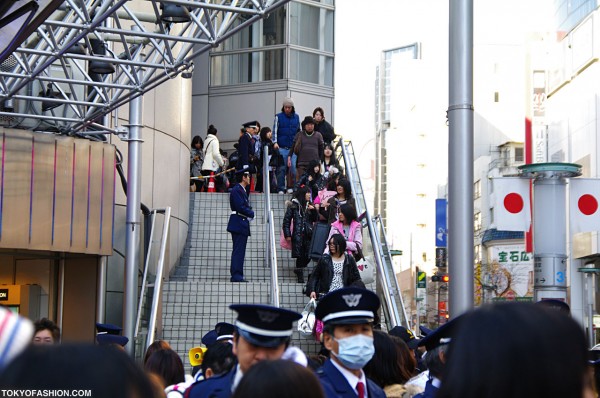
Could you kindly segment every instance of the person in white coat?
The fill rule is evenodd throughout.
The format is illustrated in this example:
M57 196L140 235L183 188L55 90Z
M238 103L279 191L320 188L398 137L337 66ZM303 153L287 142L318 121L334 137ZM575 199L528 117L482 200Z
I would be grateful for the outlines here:
M224 167L225 163L220 151L220 145L217 136L217 129L212 125L210 125L207 132L207 136L204 143L204 160L201 174L204 176L210 176L211 172L216 173L220 171L219 169ZM222 177L215 178L215 187L217 192L225 192L226 187L224 186ZM208 180L205 178L205 187L208 186Z

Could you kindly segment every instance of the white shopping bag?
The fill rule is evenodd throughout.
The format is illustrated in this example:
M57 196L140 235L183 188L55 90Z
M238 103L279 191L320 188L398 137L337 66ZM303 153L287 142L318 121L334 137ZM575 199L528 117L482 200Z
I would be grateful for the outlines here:
M316 302L314 299L310 299L310 301L306 305L301 313L302 317L298 322L297 328L301 335L305 337L311 337L315 323L315 316Z

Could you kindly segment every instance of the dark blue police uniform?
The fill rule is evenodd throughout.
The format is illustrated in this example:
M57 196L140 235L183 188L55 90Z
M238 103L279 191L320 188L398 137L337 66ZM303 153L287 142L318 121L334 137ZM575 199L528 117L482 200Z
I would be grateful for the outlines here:
M438 392L439 388L435 387L432 383L431 379L426 382L426 385L424 391L414 396L414 398L435 398Z
M235 322L235 329L239 339L243 339L251 345L258 347L276 348L287 344L294 330L293 323L301 318L301 314L286 309L260 304L232 304L229 308L238 312L238 316ZM184 396L191 398L229 398L232 394L237 373L241 367L236 364L230 371L222 375L216 376L195 383L187 389ZM230 324L220 323L214 328L224 332L231 331Z
M335 326L353 324L372 324L376 313L380 305L380 300L374 292L366 289L355 287L347 287L332 291L321 299L315 313L317 319L321 320L325 326L331 325ZM317 373L327 398L342 397L357 398L356 386L352 386L346 378L332 362L329 358ZM386 398L385 392L376 384L367 378L367 394L369 398ZM337 353L332 353L333 357ZM340 363L341 367L346 367Z
M350 385L346 379L332 363L330 359L327 359L322 368L317 371L317 375L319 378L325 392L327 398L339 397L344 398L357 398L357 393L354 387ZM385 398L386 396L384 391L376 384L374 382L367 378L367 390L369 398Z
M237 366L234 366L229 372L203 380L194 384L187 389L184 396L191 398L231 398L233 381L237 370Z
M236 184L232 189L230 193L230 207L232 211L227 227L227 231L231 233L232 237L233 245L230 270L231 276L230 282L244 282L243 267L248 237L250 236L250 228L249 219L254 218L254 212L249 202L247 192L241 184Z

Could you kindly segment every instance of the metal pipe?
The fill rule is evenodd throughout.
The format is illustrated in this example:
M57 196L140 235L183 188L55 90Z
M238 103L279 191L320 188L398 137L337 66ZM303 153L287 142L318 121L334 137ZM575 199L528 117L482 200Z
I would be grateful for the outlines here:
M277 258L277 254L275 248L276 241L275 240L275 232L273 222L273 211L271 210L269 214L270 220L269 224L270 242L272 250L271 257L272 262L271 271L271 297L272 305L276 307L280 307L280 298L278 282Z
M156 276L154 286L154 291L152 299L151 311L148 326L148 332L146 344L147 348L154 342L157 319L158 308L160 304L160 300L162 292L162 284L164 265L164 261L166 249L167 239L169 229L170 221L171 207L166 207L164 217L163 232L157 267Z
M154 228L155 224L157 210L156 209L151 212L152 219L151 223L149 244L146 253L146 258L144 266L143 273L141 289L141 293L139 297L138 305L138 309L136 319L136 323L134 333L134 337L137 339L139 332L139 328L141 321L142 308L147 286L147 280L149 264L150 257L154 232Z
M97 277L97 291L96 314L96 320L100 323L104 323L105 319L106 299L106 283L108 256L100 256L98 260Z
M449 298L450 316L455 317L472 308L474 291L473 282L474 255L473 250L474 235L473 226L473 102L473 0L450 0L449 43L449 106L448 110L449 132L448 202L448 259L450 278L450 291Z
M57 317L57 324L62 331L64 329L63 325L64 315L64 300L65 278L65 253L61 253L59 261L58 290Z
M126 237L125 282L123 324L123 330L124 336L128 337L130 342L126 348L127 352L133 357L135 353L134 334L134 324L136 316L137 289L140 248L140 231L141 227L140 218L141 190L141 144L143 97L139 96L131 101L129 111L128 166L128 176L126 212Z

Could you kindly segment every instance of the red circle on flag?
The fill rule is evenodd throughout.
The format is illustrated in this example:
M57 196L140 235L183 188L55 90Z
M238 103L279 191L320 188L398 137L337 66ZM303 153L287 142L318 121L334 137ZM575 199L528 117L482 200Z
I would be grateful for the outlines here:
M524 204L523 198L518 194L513 192L505 196L504 201L504 206L507 211L514 214L521 212L523 210Z
M581 212L586 215L591 215L595 213L598 209L598 202L594 196L589 194L584 194L579 198L578 203L578 207Z

